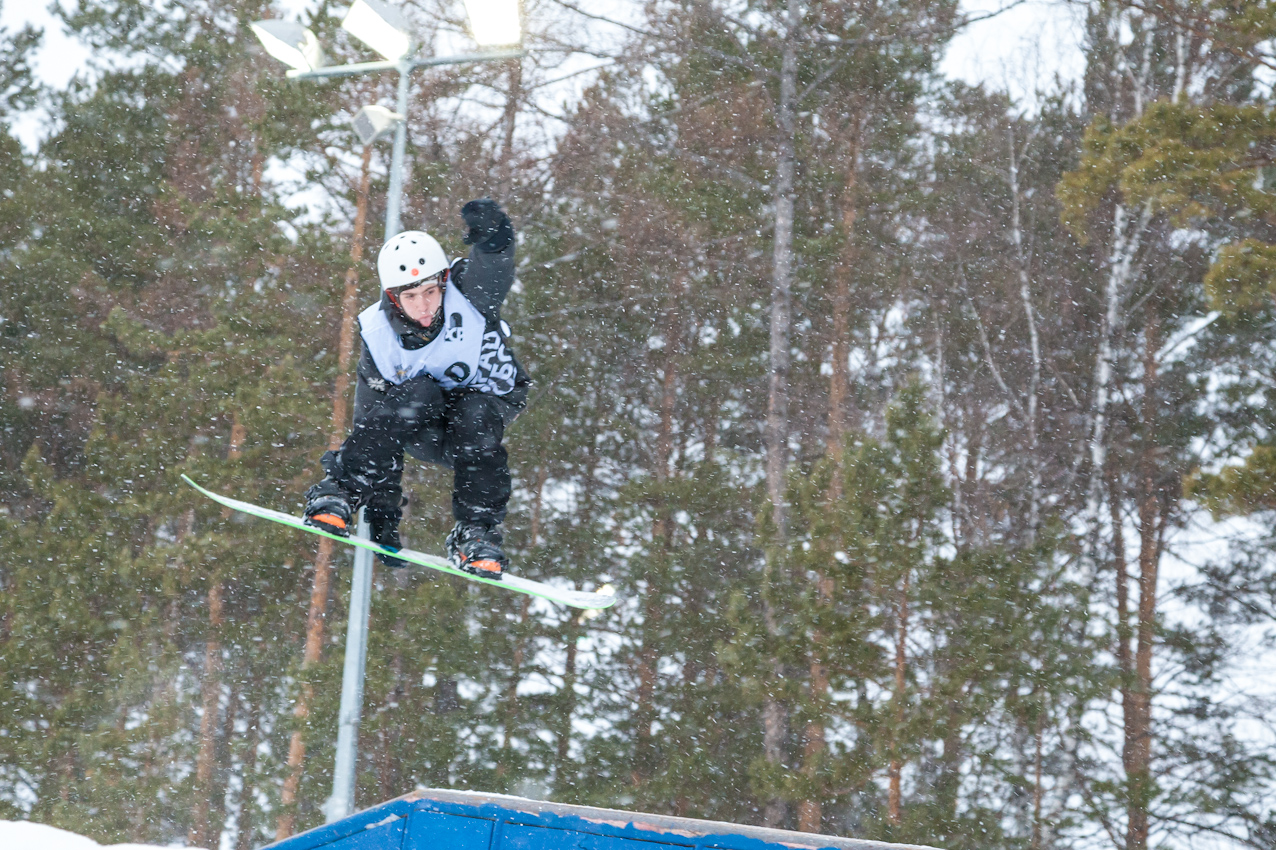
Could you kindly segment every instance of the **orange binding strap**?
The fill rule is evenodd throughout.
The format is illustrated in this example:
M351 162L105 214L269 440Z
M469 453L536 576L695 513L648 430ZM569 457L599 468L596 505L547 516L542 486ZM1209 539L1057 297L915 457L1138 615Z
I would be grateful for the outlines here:
M317 522L344 530L347 528L347 524L341 517L331 514L316 514L309 518L314 522Z

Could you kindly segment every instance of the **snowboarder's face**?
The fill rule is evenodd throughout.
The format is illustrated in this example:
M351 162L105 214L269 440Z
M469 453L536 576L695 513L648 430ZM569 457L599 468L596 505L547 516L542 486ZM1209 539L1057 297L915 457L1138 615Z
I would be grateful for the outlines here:
M429 326L442 305L443 291L443 285L439 282L434 282L421 285L401 292L398 296L401 308L408 318L420 325Z

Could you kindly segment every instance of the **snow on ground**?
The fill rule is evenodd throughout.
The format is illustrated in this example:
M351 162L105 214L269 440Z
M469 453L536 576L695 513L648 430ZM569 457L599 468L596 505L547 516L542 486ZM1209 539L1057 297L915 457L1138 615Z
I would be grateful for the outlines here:
M0 848L7 850L100 850L104 847L91 839L71 832L43 824L21 821L8 821L0 820ZM128 844L104 845L109 850L155 850L156 845Z

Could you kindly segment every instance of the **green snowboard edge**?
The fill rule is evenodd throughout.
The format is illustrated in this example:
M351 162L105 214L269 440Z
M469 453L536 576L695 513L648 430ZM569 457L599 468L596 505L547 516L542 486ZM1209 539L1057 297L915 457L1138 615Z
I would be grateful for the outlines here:
M184 473L180 477L194 489L217 503L246 514L268 520L345 544L352 545L476 582L504 588L575 608L586 610L603 610L614 604L618 597L613 594L562 589L507 573L500 579L491 579L459 570L446 560L410 549L391 550L361 537L343 537L305 524L301 518L214 493L199 485Z

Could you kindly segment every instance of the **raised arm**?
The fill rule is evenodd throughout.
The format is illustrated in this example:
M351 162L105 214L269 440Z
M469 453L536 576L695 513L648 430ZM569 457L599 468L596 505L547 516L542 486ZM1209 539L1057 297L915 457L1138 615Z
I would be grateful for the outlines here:
M489 321L496 322L500 320L500 308L515 279L515 248L514 231L509 217L493 199L483 198L466 203L460 212L469 230L463 241L472 246L464 274L459 282L461 290L478 311Z

